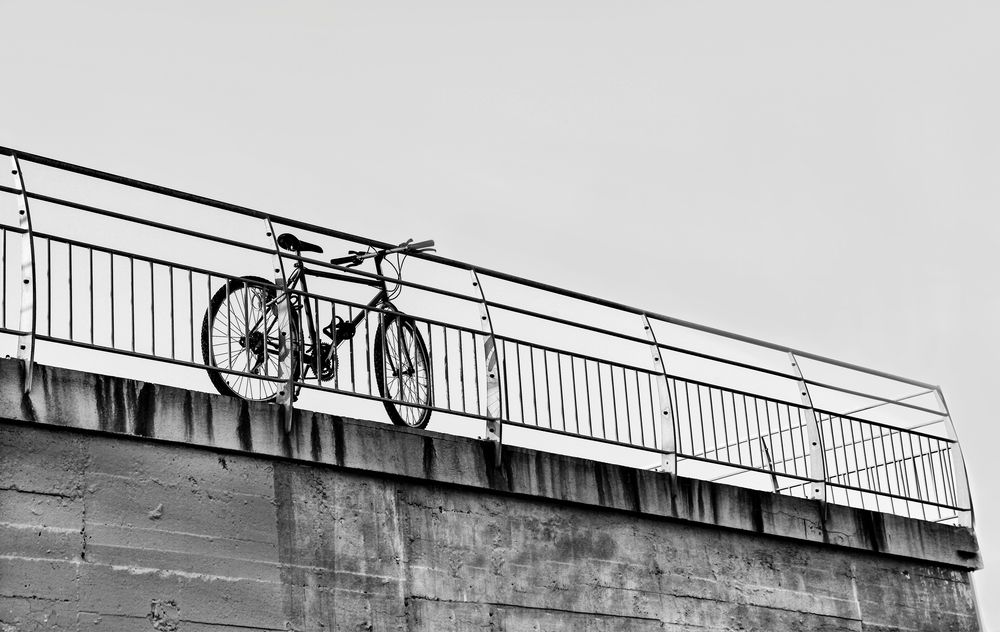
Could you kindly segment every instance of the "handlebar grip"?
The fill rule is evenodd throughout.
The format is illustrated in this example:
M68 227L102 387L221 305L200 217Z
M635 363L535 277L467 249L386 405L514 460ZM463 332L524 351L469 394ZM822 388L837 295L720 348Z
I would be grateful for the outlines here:
M334 265L341 265L353 263L357 263L357 255L351 254L353 255L349 255L337 258L331 259L330 263Z
M433 247L435 244L435 240L428 240L420 242L412 243L406 248L411 251L420 250Z

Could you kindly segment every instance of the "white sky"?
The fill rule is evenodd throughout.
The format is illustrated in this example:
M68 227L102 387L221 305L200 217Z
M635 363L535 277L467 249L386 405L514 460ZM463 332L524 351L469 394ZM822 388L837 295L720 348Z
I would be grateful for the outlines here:
M991 469L999 436L994 418L1000 314L998 289L1000 112L1000 5L983 2L576 2L545 0L480 3L442 1L141 3L0 1L4 45L0 143L389 241L434 238L444 255L943 385L970 461L980 540L988 567L976 577L986 621L1000 624L1000 569L1000 512Z

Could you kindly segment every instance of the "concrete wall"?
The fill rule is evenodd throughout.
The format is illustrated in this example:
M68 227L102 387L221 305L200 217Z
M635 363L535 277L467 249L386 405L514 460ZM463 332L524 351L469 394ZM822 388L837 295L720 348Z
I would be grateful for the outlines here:
M22 368L17 362L0 361L0 404L7 420L0 424L0 632L27 630L566 630L614 631L677 630L978 630L970 572L982 565L972 531L834 506L824 512L813 502L524 450L506 449L501 463L482 442L311 413L296 416L292 435L283 434L281 412L274 407L106 377L40 367L31 396L21 396Z

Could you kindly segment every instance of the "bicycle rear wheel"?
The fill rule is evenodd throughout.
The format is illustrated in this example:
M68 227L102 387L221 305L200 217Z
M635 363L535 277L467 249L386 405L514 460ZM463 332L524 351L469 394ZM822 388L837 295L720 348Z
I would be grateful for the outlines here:
M414 428L425 428L429 421L432 410L426 407L433 405L431 361L427 348L414 320L405 316L385 315L375 336L373 353L376 382L381 397L392 401L382 401L393 424Z
M288 310L282 315L275 304L276 290L266 280L255 277L245 277L240 279L230 279L215 293L206 312L202 328L202 350L207 372L213 384L220 393L253 401L273 401L279 392L287 388L287 380L290 372L297 374L298 362L292 350L292 340L281 341L282 332L291 332L291 337L295 340L297 329L295 319L289 324ZM242 375L228 372L233 371L251 375Z

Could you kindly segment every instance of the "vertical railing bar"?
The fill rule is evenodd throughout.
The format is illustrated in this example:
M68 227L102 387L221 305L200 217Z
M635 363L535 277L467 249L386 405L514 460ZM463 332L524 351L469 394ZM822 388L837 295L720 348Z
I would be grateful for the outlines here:
M379 334L376 339L378 341L383 345L381 355L381 370L376 364L375 369L377 373L380 369L383 376L387 376L387 357L388 353L387 348L385 320L385 315L382 311L377 311L378 328ZM447 353L445 357L447 358Z
M832 445L833 459L833 472L828 471L829 480L841 485L843 482L842 472L849 470L846 466L842 468L838 457L838 444L843 447L843 432L842 423L838 417L838 421L840 428L840 441L838 442L836 438L837 434L834 425L834 418L832 415L828 417Z
M928 468L931 480L931 488L933 491L933 496L934 502L940 503L940 493L937 482L937 476L935 472L934 458L939 452L933 447L931 438L925 438L928 448ZM936 440L935 444L940 444Z
M431 375L436 374L436 370L433 369L434 362L436 357L433 350L434 326L432 323L427 323L427 338L428 352L429 356L428 361ZM428 386L431 392L432 399L436 399L433 391L436 384L432 383ZM475 337L473 334L473 347L475 347ZM476 388L478 389L478 379Z
M784 443L781 439L780 426L780 418L779 421L779 431L777 434L782 453L780 461L776 457L774 453L774 444L772 439L775 435L772 429L770 410L770 402L764 399L763 403L765 412L765 420L768 432L768 444L771 452L772 468L774 464L779 462L784 465L786 462L784 451ZM787 473L783 466L782 473Z
M322 351L322 335L320 315L320 304L318 296L313 299L314 304L313 309L313 327L315 334L313 341L313 361L317 387L322 385L322 367L324 359ZM334 318L331 322L333 326L332 331L333 335L331 343L335 348L337 344L336 335L336 322ZM299 377L305 381L305 369L303 368L303 375ZM339 362L335 372L339 373ZM304 298L309 301L309 296Z
M155 344L155 294L154 271L154 265L152 261L149 262L150 278L150 302L151 324L151 354L156 355Z
M693 431L693 415L691 409L691 402L690 391L691 383L685 380L685 399L688 416L692 442L691 450L693 454L695 451L694 442L696 435ZM701 423L700 396L699 388L696 384L695 388L699 406L699 433L702 439L701 449L701 453L707 456L707 443L703 423Z
M616 442L620 440L619 431L619 422L617 400L617 396L615 387L614 372L614 366L609 364L609 374L611 386L611 393L612 397L611 400L614 417L615 440Z
M647 373L647 390L649 397L652 425L652 439L654 447L662 444L661 438L657 430L659 425L657 422L658 417L656 405L657 401L654 395L653 378L652 374ZM675 410L673 406L670 409ZM669 392L669 384L668 386L668 394Z
M168 266L169 282L170 304L170 326L171 332L170 336L171 344L171 358L176 358L175 331L175 308L174 285L174 266Z
M895 466L893 468L896 480L896 493L902 495L903 486L900 478L898 465L900 458L897 452L897 439L899 438L901 433L897 431L890 435L890 444L892 456L892 462Z
M517 365L518 388L518 392L520 419L522 423L526 423L524 411L523 386L522 373L522 365L520 353L521 343L515 343L515 357ZM476 372L477 398L478 396L478 372ZM473 352L475 352L476 345L474 335L473 336ZM474 361L474 367L476 366L476 362Z
M563 432L567 430L563 383L562 366L561 360L562 354L558 352L555 352L556 358L558 382L559 386L560 408L562 427Z
M529 359L531 367L532 400L532 404L534 413L535 425L541 426L540 419L540 411L537 400L537 375L535 355L535 348L533 345L529 345Z
M226 328L227 344L227 351L228 353L227 360L231 369L233 365L232 358L233 358L232 351L233 324L232 315L232 301L233 297L230 278L227 276L225 279L225 293L227 316ZM228 376L225 381L228 383L230 378ZM211 334L214 338L214 327ZM249 336L249 331L244 334ZM210 321L209 325L211 328L212 324ZM210 348L214 349L214 345Z
M788 435L792 453L793 472L798 476L799 472L798 463L800 458L805 459L808 453L805 447L806 443L802 437L802 409L796 408L796 414L797 420L793 429L792 410L791 406L786 404L785 407L788 424ZM795 434L799 433L799 447L802 453L800 457L796 450ZM808 474L808 469L805 462L802 467ZM820 436L818 431L816 436Z
M627 435L627 442L631 445L633 445L631 422L631 415L628 397L626 369L623 367L621 370L623 378L623 382L622 391L625 404L625 415Z
M922 496L927 500L931 500L927 492L927 488L929 476L927 471L926 462L926 452L923 447L923 438L917 435L917 444L920 451L920 459L921 471L923 474L923 480L924 482L923 487L925 491Z
M93 263L93 248L88 249L89 264L88 268L89 276L89 296L90 316L89 320L90 326L90 343L94 345L94 286Z
M639 382L639 372L632 372L634 373L637 398L636 406L637 412L636 416L639 424L640 434L640 445L646 446L644 434L644 424L642 418L641 396Z
M337 301L330 299L330 323L332 327L333 337L331 344L337 346ZM319 329L319 301L317 297L316 312L316 338L313 342L313 354L322 355L317 349L322 349L323 334ZM382 355L387 355L389 351L389 335L387 329L382 329ZM333 374L333 390L340 390L340 367L339 362ZM396 344L400 345L400 354L403 350L402 326L397 331ZM388 393L389 375L383 372L386 385L386 397L389 397ZM403 386L402 376L400 376L399 389L402 398ZM398 317L394 320L399 323L402 317ZM321 374L317 372L317 378Z
M731 452L731 443L728 434L728 425L726 417L724 391L720 388L718 390L720 402L720 408L722 419L723 438L725 443L726 455L726 463L732 463ZM714 406L713 409L713 426L716 425L715 419Z
M747 443L750 466L754 468L754 462L753 458L754 454L752 447L752 439L750 436L751 432L747 402L747 397L745 394L741 394L747 430L747 435L748 439ZM758 431L758 444L761 440L760 433L759 419L756 414L756 408L755 413L756 424ZM760 463L761 469L765 469L762 457Z
M348 340L348 347L350 374L351 392L357 392L355 369L355 336L352 334ZM354 322L354 307L349 305L348 308L348 322ZM338 342L334 337L332 341L334 357L336 357L336 347ZM334 362L334 370L339 373L339 362ZM317 336L321 338L321 331L317 326ZM428 341L430 338L430 325L428 325ZM416 323L414 323L414 330L416 330ZM430 354L429 348L427 353ZM432 388L431 384L428 388Z
M569 356L570 364L571 379L574 411L574 415L576 434L580 435L580 421L578 401L578 395L575 371L575 360L573 356Z
M736 437L737 461L740 465L745 465L742 458L742 445L739 430L739 420L735 397L735 393L730 391L735 433Z
M364 321L366 351L365 355L366 379L369 395L373 395L374 391L372 383L372 363L371 365L372 349L370 335L370 328L369 324L370 320L370 310L369 315ZM432 359L435 357L431 348L430 353ZM431 339L431 345L433 344Z
M448 327L442 327L444 338L444 368L445 384L446 406L451 411L451 404L450 393L451 389L449 373L449 359L450 355L448 349Z
M2 269L2 314L0 314L2 325L5 329L7 326L7 269L6 265L7 255L7 243L8 233L6 229L1 229L3 234L2 254L0 257L0 269Z
M195 340L196 336L195 331L194 304L193 277L193 272L190 268L188 271L189 301L190 338L191 361L195 363Z
M605 405L603 395L603 381L601 373L601 366L599 362L595 361L595 365L597 373L599 400L602 435L602 439L607 439Z
M891 495L892 493L892 488L889 470L889 460L885 445L885 439L886 435L889 431L883 428L880 433L880 442L882 450L882 465L884 473L886 492L890 494L888 497L891 512L895 514L895 502ZM891 443L892 434L889 434L890 442Z
M467 410L464 370L465 362L463 339L463 333L461 329L458 330L458 345L459 367L459 381L461 401L461 411ZM504 380L506 383L506 363L504 366ZM502 341L505 350L506 340Z
M130 275L130 310L131 332L131 350L135 352L135 269L134 271L135 263L134 258L128 255Z
M954 479L952 475L950 463L952 446L950 443L945 443L942 448L939 454L946 492L947 492L948 504L957 507L958 505L956 494Z
M910 436L911 449L914 455L913 466L914 470L915 484L917 492L917 497L920 501L919 504L923 518L926 520L926 506L924 502L926 499L925 487L926 475L923 464L923 455L921 451L919 436L917 439L918 451L913 451L912 447L913 437L912 433ZM922 482L920 474L917 470L917 460L920 460L921 471L924 471L924 478Z
M480 386L480 377L478 355L478 349L479 345L476 339L476 333L472 331L471 335L472 339L473 361L473 373L475 384L474 390L476 398L476 412L478 415L482 415L482 394Z
M551 390L549 386L549 370L547 356L548 358L548 350L542 348L543 363L545 382L545 388L548 425L550 429L554 427L553 423L551 405Z
M111 344L112 348L116 348L115 323L116 316L115 303L115 278L114 263L115 255L113 252L109 254L110 294L110 324Z
M73 243L67 243L68 261L67 260L68 274L67 280L68 286L68 303L69 339L74 340L74 316L73 269Z
M946 488L949 493L949 504L958 507L958 500L955 485L955 481L951 469L951 458L952 444L948 443L942 450L940 454L942 465L942 470L945 481Z
M46 306L47 312L47 331L50 336L52 335L52 286L53 282L51 257L52 245L52 239L46 238L46 267L47 289L47 302Z
M714 460L718 461L720 459L719 452L719 446L717 434L717 429L715 421L714 405L713 400L713 390L712 386L707 388L708 393L707 397L709 404L709 415L713 439L713 452ZM701 397L699 391L699 405L701 408Z
M332 344L336 345L336 326L337 318L336 313L337 309L335 300L331 300L331 320L334 335ZM314 342L314 354L321 355L318 350L321 346L321 332L317 330ZM333 372L334 390L339 390L339 366L337 370ZM383 330L384 355L388 354L388 335L387 330ZM397 344L402 347L401 327L398 331ZM387 373L383 372L383 376L385 376L385 382L388 386L389 381ZM402 397L402 378L400 378L400 393ZM317 325L318 323L318 298L317 300ZM394 320L399 323L400 317ZM403 353L401 347L399 352ZM389 397L388 392L385 397ZM317 378L320 374L318 371Z
M857 488L862 489L863 485L861 479L861 464L858 456L857 447L857 440L854 429L856 424L853 420L848 420L848 426L851 436L851 448L854 466L853 469ZM866 508L864 501L864 495L862 492L859 496L863 510ZM850 476L846 479L850 482Z

